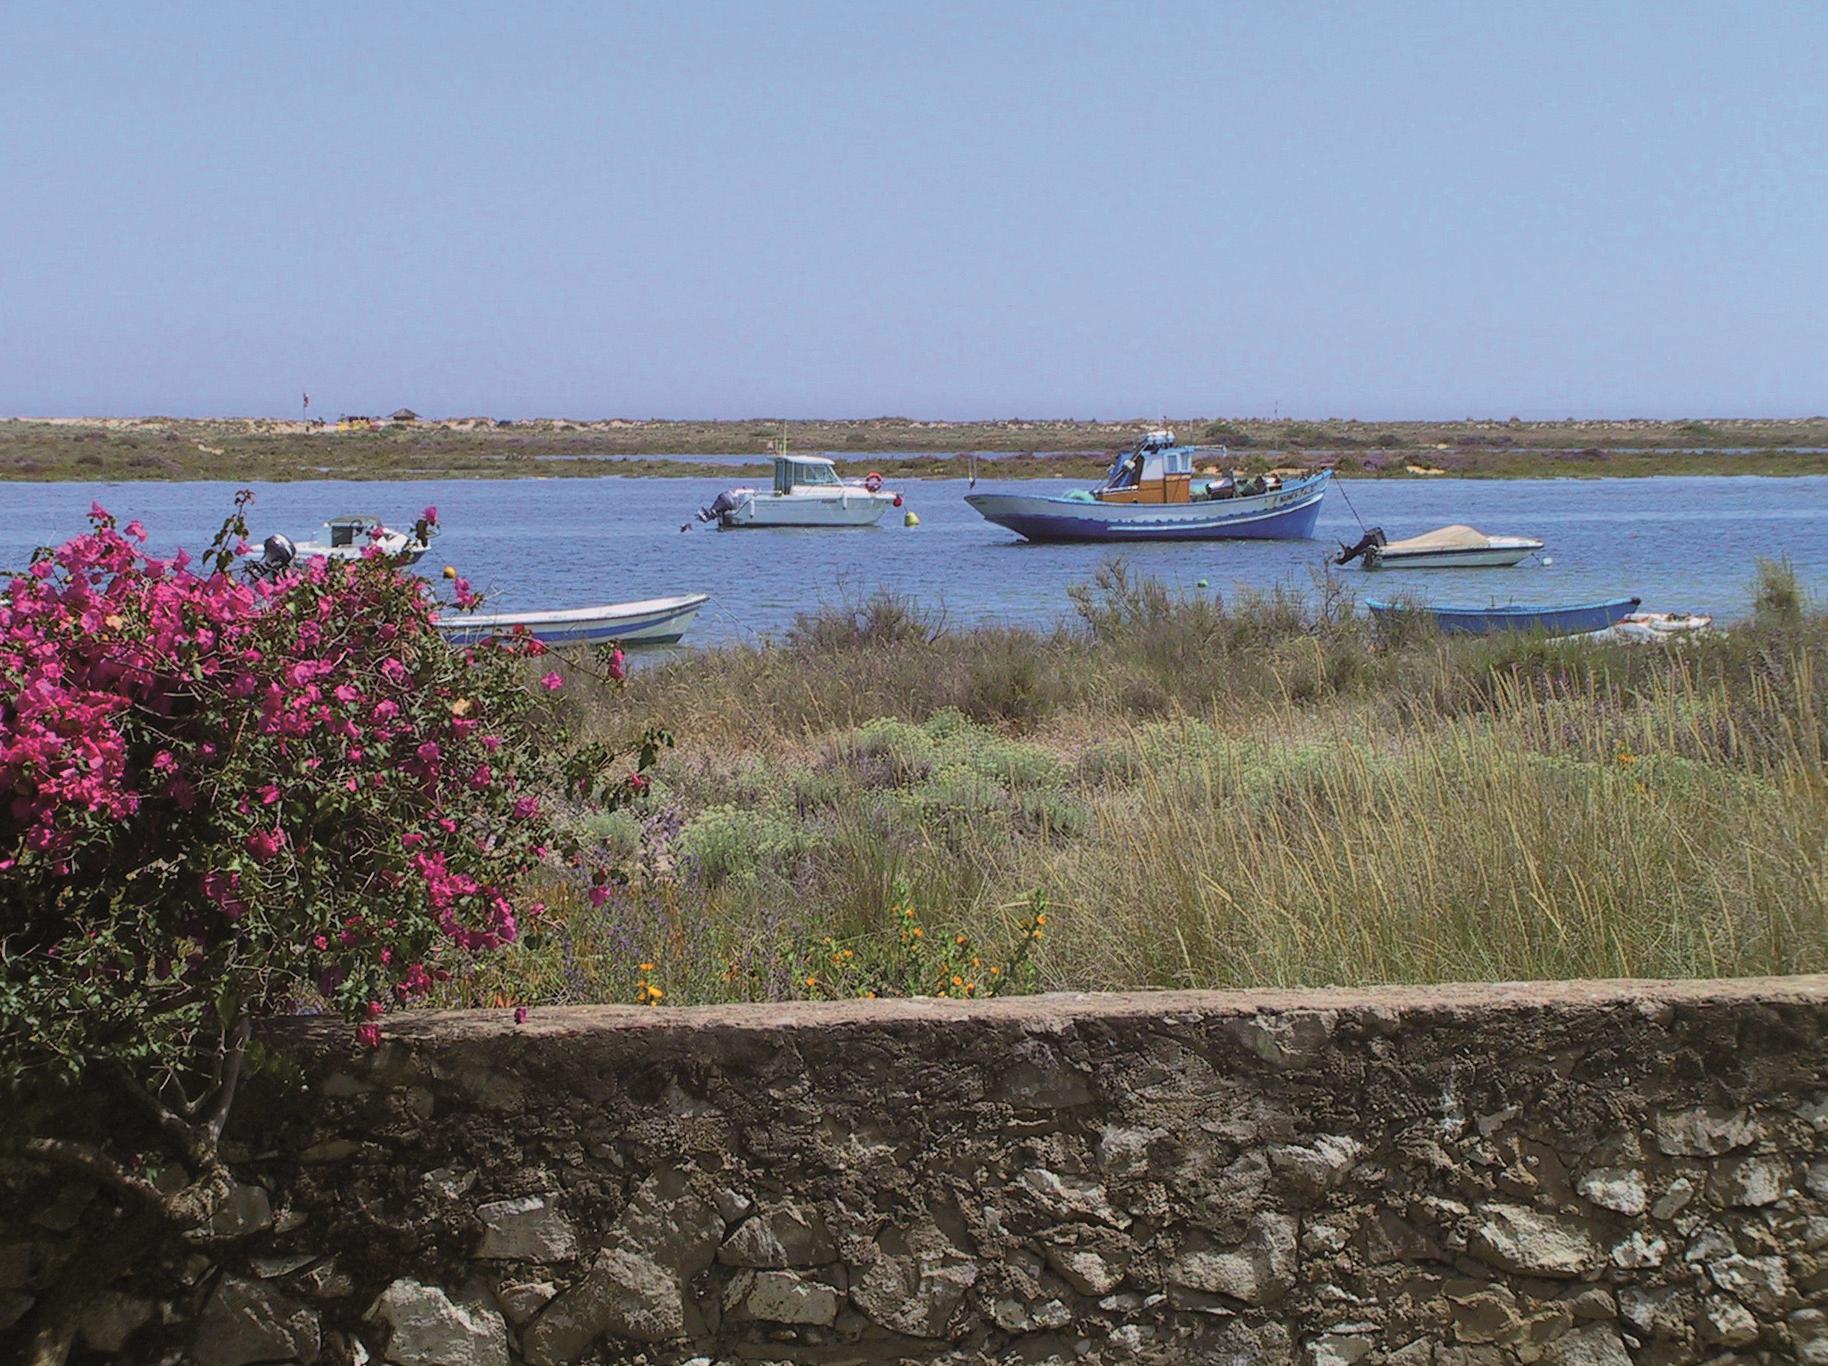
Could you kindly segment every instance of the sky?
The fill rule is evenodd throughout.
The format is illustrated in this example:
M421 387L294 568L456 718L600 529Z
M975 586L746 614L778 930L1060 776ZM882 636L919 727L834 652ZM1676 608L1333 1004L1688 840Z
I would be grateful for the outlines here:
M887 3L50 3L0 2L0 415L293 415L385 412L402 405L436 416L1122 418L1159 413L1400 419L1819 415L1828 400L1828 5L1614 0L1515 3Z

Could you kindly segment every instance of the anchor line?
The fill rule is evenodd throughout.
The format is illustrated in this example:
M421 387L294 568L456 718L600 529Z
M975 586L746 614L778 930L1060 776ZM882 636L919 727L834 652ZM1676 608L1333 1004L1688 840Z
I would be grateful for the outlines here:
M1345 489L1343 482L1336 477L1333 483L1334 487L1338 489L1355 519L1358 523L1362 532L1367 529L1362 517L1358 514Z

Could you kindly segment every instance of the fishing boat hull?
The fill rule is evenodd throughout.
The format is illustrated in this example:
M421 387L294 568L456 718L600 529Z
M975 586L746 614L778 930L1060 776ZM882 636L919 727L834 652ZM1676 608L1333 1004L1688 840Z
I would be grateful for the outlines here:
M708 594L686 595L582 608L494 614L458 614L439 618L436 623L441 636L453 643L470 643L489 638L520 634L532 635L547 644L590 643L617 641L629 644L661 644L678 642L700 608L708 601Z
M1057 496L1021 494L968 494L966 501L984 518L1035 542L1127 542L1192 539L1311 539L1331 472L1324 471L1270 493L1238 498L1173 504L1085 501Z
M1591 633L1608 629L1636 610L1642 603L1636 596L1592 603L1555 606L1426 606L1366 599L1365 605L1376 616L1414 614L1431 619L1443 634L1489 635L1510 632L1533 632L1554 636Z

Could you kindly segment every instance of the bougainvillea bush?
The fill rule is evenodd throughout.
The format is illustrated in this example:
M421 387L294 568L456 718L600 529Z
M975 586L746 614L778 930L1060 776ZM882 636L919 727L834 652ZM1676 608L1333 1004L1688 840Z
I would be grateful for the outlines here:
M453 649L436 634L430 586L376 551L356 561L315 560L269 580L234 572L239 511L202 561L148 557L140 525L120 526L98 506L89 532L46 552L0 587L0 1090L36 1095L106 1072L152 1107L192 1178L210 1166L253 1019L277 1013L333 1010L352 1020L352 1047L376 1042L377 1017L426 993L466 957L513 942L543 911L521 893L537 871L548 885L580 851L557 848L548 811L554 801L614 802L638 785L654 737L632 741L633 761L605 746L572 751L554 733L549 695L562 681L529 637ZM154 1198L134 1155L38 1137L27 1146L36 1158L80 1165L122 1190ZM198 1189L193 1210L163 1209L181 1223L206 1214L220 1190ZM458 578L459 603L476 597Z

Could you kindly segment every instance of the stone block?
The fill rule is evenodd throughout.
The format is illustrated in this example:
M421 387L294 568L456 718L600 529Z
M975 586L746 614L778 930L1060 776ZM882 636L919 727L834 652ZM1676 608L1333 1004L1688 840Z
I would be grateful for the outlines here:
M517 1198L486 1203L477 1208L476 1213L485 1230L475 1256L487 1260L511 1260L547 1263L567 1261L577 1256L578 1246L573 1227L548 1197L531 1195Z
M1710 1107L1697 1108L1657 1114L1653 1122L1654 1133L1659 1150L1669 1156L1714 1157L1747 1146L1762 1136L1762 1128L1746 1109L1725 1109Z
M200 1366L247 1366L251 1363L277 1361L316 1362L322 1348L318 1314L267 1283L226 1275L219 1280L201 1316L191 1346L191 1354Z
M752 1268L780 1268L821 1265L835 1261L836 1252L822 1216L811 1206L788 1203L761 1209L736 1227L715 1253L718 1261L728 1265Z
M1290 1288L1296 1261L1296 1221L1291 1217L1274 1213L1259 1215L1241 1245L1224 1250L1196 1245L1185 1248L1171 1262L1165 1275L1170 1284L1208 1294L1222 1295L1251 1305L1269 1304L1281 1299Z
M725 1297L726 1313L733 1316L789 1325L830 1325L836 1321L842 1302L841 1289L823 1280L792 1270L766 1269L742 1272L732 1280Z
M1568 1219L1514 1204L1492 1203L1479 1207L1467 1246L1473 1254L1505 1270L1537 1276L1576 1278L1598 1269L1604 1258L1589 1229Z
M154 1304L149 1300L115 1291L106 1291L94 1297L83 1309L79 1327L80 1340L91 1350L111 1355L121 1352L129 1338L152 1319L156 1312Z
M368 1312L368 1320L385 1325L389 1331L383 1360L402 1366L510 1366L507 1330L501 1315L479 1299L455 1297L441 1287L402 1277L389 1285Z
M1592 1203L1619 1213L1635 1216L1643 1213L1648 1205L1647 1185L1642 1171L1628 1168L1599 1168L1587 1173L1577 1184L1578 1192Z

